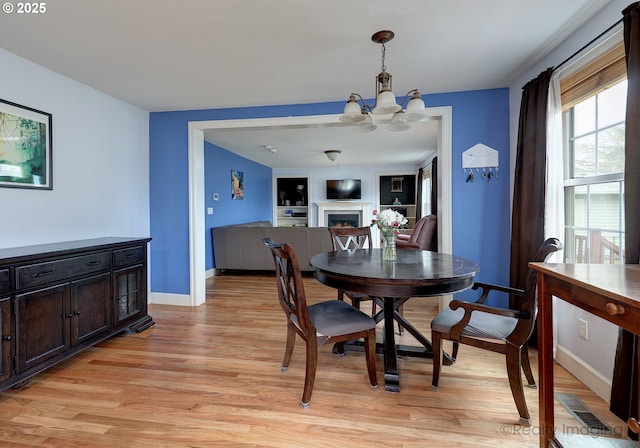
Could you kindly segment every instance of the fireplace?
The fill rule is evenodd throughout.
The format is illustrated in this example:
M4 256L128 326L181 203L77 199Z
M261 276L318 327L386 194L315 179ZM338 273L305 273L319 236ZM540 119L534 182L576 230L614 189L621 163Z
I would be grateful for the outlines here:
M325 212L327 216L326 217L327 227L361 227L361 213L359 212L355 213L347 211L345 212Z
M370 215L370 203L358 201L333 201L329 202L318 202L314 204L317 206L318 227L328 227L345 224L345 220L348 225L356 227L360 227L369 223Z

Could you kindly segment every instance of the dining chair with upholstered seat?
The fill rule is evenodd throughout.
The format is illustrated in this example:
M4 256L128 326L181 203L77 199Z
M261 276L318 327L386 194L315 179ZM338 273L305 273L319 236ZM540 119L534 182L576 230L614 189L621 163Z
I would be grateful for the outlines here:
M483 293L477 302L453 300L447 309L436 316L431 323L433 354L432 389L437 391L443 355L442 340L454 341L453 358L457 358L457 344L465 344L505 355L507 372L511 391L522 423L529 426L531 422L524 394L522 376L523 371L530 387L536 387L529 360L527 343L533 332L537 314L536 272L529 268L525 290L477 282L473 284L473 289L482 289ZM519 309L506 309L483 304L491 291L509 294L519 299ZM553 253L563 248L558 238L549 238L539 248L532 261L543 262Z
M360 249L372 249L372 240L370 227L328 227L331 238L332 246L333 251ZM354 307L360 309L360 302L373 299L365 294L353 291L338 290L338 300L344 300L345 295L350 299ZM375 314L376 308L375 301L372 301L372 314Z
M373 246L370 227L328 227L331 238L333 251L343 250L364 249L372 249ZM372 316L376 314L377 309L376 302L373 298L365 294L353 291L338 290L338 300L344 300L345 295L350 299L352 303L356 308L360 309L360 302L370 300L372 301ZM400 323L398 323L398 332L402 335L404 331ZM345 353L339 345L336 354L341 355ZM402 316L402 306L398 311Z
M375 320L361 311L343 301L329 300L308 305L302 276L296 254L292 246L286 243L277 243L266 237L262 241L271 251L274 258L276 274L278 298L287 320L287 336L285 352L281 368L283 372L287 371L292 356L297 333L305 342L306 352L306 364L304 388L300 406L305 409L309 406L317 369L318 345L342 342L360 338L364 338L365 355L370 385L377 390Z

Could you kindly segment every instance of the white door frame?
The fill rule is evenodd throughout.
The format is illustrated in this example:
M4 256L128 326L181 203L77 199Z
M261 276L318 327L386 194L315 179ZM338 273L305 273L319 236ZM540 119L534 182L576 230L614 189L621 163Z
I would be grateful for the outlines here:
M266 127L333 123L338 120L339 114L335 115L325 115L247 119L198 121L188 122L189 229L189 255L190 289L189 296L174 304L197 306L203 304L206 298L205 233L204 150L204 130L235 129L247 127ZM452 204L451 178L452 168L452 108L448 106L427 108L428 113L440 122L437 153L439 167L438 190L439 207L438 212L439 221L440 251L447 254L452 252L451 216ZM441 308L448 299L443 298L441 302Z

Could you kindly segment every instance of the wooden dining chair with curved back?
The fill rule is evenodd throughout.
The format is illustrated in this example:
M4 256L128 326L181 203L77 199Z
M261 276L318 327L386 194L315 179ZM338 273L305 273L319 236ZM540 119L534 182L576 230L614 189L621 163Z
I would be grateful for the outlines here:
M318 345L342 342L355 339L364 338L365 354L369 380L372 388L377 389L376 366L376 355L375 320L361 311L343 301L335 300L323 301L308 306L300 267L293 247L286 243L276 243L269 238L264 238L263 242L271 251L274 258L276 274L278 298L287 320L287 336L285 352L281 369L283 373L287 371L292 356L297 333L305 342L306 359L305 381L300 407L305 408L309 407L317 369Z
M524 394L521 369L524 373L530 387L536 387L529 360L527 343L533 332L537 314L536 272L529 268L525 290L477 282L473 285L472 289L482 289L483 293L477 302L453 300L447 309L436 316L431 323L433 352L432 390L438 390L439 376L443 355L442 340L454 341L453 358L457 357L457 344L465 344L506 355L506 365L511 391L522 423L529 426L531 422ZM519 309L505 309L483 304L491 291L506 293L519 298ZM539 248L532 261L543 262L553 253L562 249L562 245L557 238L549 238Z
M331 236L332 248L333 251L360 249L372 249L372 240L370 227L329 227L328 230ZM372 314L375 314L376 309L376 305L370 296L359 292L351 291L338 290L338 300L344 300L345 294L351 301L353 306L360 309L360 301L372 300Z
M372 249L373 246L370 227L329 227L329 232L331 236L333 251L359 249ZM344 300L345 295L350 299L352 303L356 308L360 309L360 302L370 300L372 301L372 307L371 312L373 317L377 311L376 301L371 297L365 294L353 291L338 290L338 300ZM341 355L345 353L338 344L336 354ZM404 331L400 323L398 321L398 332L402 335ZM401 306L398 312L402 315L403 311Z

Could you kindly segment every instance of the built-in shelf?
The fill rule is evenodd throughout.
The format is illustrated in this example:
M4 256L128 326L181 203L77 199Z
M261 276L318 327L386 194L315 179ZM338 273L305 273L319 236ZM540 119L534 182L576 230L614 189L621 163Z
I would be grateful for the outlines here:
M286 226L308 226L308 206L277 206L277 225L281 227Z
M408 173L385 173L378 176L378 200L377 209L382 210L390 208L399 212L408 219L407 228L402 231L405 233L410 233L416 222L416 174Z
M274 211L274 226L283 227L304 227L309 226L309 208L308 204L309 192L309 178L302 176L280 177L274 177L274 192L275 196L274 201L276 205Z

